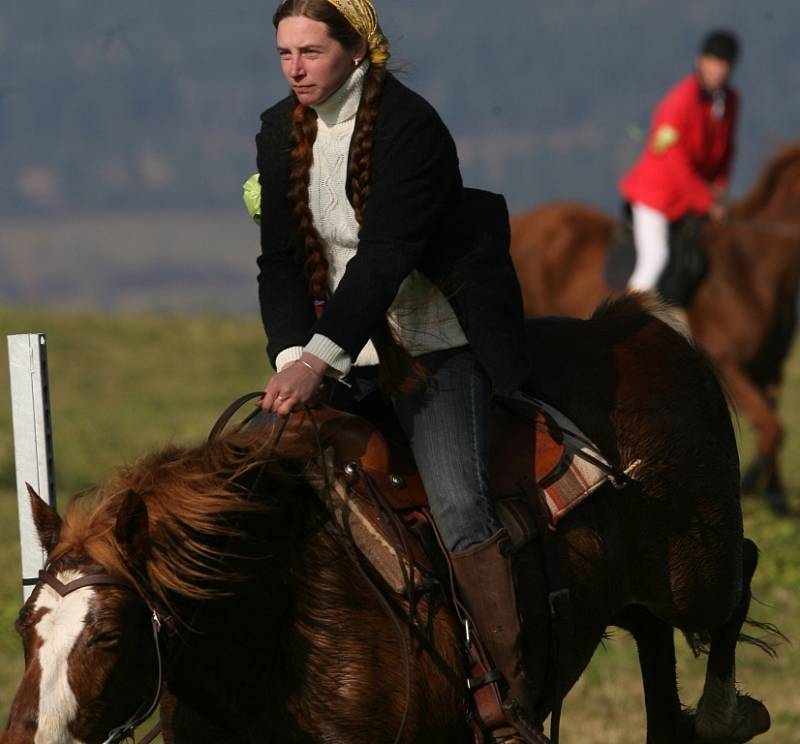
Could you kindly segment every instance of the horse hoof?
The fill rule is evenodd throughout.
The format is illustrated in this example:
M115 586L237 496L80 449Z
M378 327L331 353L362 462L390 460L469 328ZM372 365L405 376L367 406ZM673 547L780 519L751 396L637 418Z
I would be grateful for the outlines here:
M740 713L742 720L735 733L735 738L731 739L732 744L749 741L753 738L769 730L771 726L771 718L769 712L762 702L745 695L739 695L737 699Z
M737 694L737 712L736 719L730 729L724 734L709 736L697 736L694 744L743 744L750 741L755 737L768 731L771 725L771 719L768 711L764 705L759 701L746 695Z

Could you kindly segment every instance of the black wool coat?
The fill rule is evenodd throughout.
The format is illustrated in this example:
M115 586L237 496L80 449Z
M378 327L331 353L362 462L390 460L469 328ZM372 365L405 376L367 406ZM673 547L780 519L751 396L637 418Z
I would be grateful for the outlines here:
M390 306L403 280L416 268L442 289L455 311L471 347L499 392L512 392L525 378L530 366L525 340L521 294L510 257L508 212L502 196L463 187L454 140L434 109L420 96L388 74L375 122L369 193L360 230L358 248L319 320L314 315L303 264L303 241L288 201L292 99L287 97L261 115L262 126L256 140L261 189L261 250L258 279L261 313L268 340L268 354L273 366L278 353L289 346L304 346L315 332L327 336L355 359Z

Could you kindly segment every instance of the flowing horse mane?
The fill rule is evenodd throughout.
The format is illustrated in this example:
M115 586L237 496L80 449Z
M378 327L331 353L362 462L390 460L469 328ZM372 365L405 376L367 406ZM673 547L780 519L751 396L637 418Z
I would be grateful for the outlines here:
M772 197L786 170L800 160L800 143L792 143L782 148L775 153L762 170L759 179L748 195L734 205L735 215L741 217L750 217L757 213L766 206Z
M48 558L51 564L67 554L83 555L107 569L125 577L143 594L155 597L170 608L170 597L178 596L194 599L205 599L229 592L225 585L240 578L221 558L236 558L229 544L246 536L241 518L259 513L280 514L281 498L277 495L254 494L254 486L265 477L298 487L306 487L301 475L315 453L314 444L299 436L284 435L277 446L265 431L244 431L193 447L170 447L143 456L128 467L122 468L96 487L73 497L67 506L59 541ZM145 540L147 556L141 569L125 553L116 530L119 515L128 511L132 496L138 497L146 507L147 516ZM274 489L279 495L290 489Z

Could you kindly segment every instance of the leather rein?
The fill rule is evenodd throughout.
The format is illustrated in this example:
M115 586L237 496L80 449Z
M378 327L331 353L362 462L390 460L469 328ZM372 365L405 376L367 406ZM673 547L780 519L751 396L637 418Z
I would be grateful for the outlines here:
M81 588L106 585L116 586L135 593L145 604L150 614L152 633L157 662L157 684L155 694L150 702L145 701L123 724L111 729L102 744L116 744L132 737L137 726L149 718L159 705L164 685L164 653L162 637L163 618L148 600L136 589L132 583L122 576L108 571L101 571L78 578L66 584L62 583L50 570L40 570L37 585L46 584L63 597ZM141 740L140 744L150 744L161 732L160 722Z

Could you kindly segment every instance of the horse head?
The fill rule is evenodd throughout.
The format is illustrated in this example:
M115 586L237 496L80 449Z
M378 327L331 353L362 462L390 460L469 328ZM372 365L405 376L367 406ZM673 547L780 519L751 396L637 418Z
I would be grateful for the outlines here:
M128 722L137 711L144 712L157 693L160 661L148 606L131 580L119 572L118 560L103 566L82 544L71 541L69 525L29 487L34 522L43 548L48 554L46 568L15 623L24 645L25 672L12 705L6 730L0 737L0 744L94 744L117 741L110 732ZM126 561L141 560L147 536L147 512L142 500L128 494L112 528L118 546L127 552Z
M16 626L24 644L25 670L0 744L112 744L130 737L134 726L148 716L157 703L164 676L162 647L172 640L160 632L161 618L184 628L196 619L193 608L211 598L229 597L254 586L247 579L268 574L264 566L272 557L263 540L275 540L292 546L291 521L301 530L309 517L293 519L306 509L284 493L286 516L251 497L248 485L274 467L284 481L291 480L277 463L267 465L269 440L257 432L211 442L201 447L169 448L145 456L69 502L63 518L31 491L32 514L47 560L45 570L21 612ZM248 530L265 529L258 542L247 539ZM262 592L264 602L277 602ZM254 619L260 627L262 612Z

